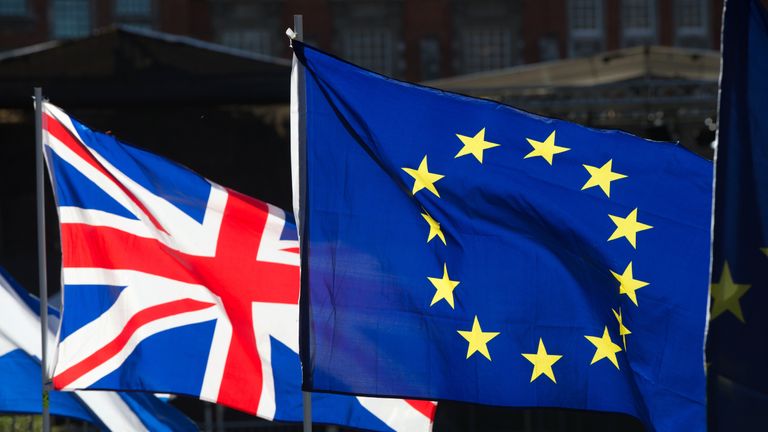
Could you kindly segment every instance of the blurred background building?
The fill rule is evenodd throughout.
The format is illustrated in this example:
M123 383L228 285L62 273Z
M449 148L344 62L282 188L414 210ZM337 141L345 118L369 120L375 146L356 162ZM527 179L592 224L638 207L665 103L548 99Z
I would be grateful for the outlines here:
M714 139L718 57L722 0L163 0L0 0L0 52L47 41L83 38L114 24L190 37L265 56L289 58L290 54L283 30L291 25L293 13L305 14L306 41L363 67L412 82L429 81L432 86L502 101L532 112L566 119L597 127L619 128L654 139L675 140L706 156L711 156L710 142ZM553 82L548 77L548 73L568 74L573 63L566 62L540 69L541 73L517 82L521 65L586 57L594 58L578 70L581 75ZM676 66L685 63L686 74L678 76L673 66L657 77L658 69L647 64L665 62L660 50L632 51L625 48L661 46L678 48L670 51ZM508 80L491 79L499 74L472 76L473 85L465 86L466 81L440 79L501 70L510 71ZM604 69L626 57L633 58L621 77L607 78Z
M50 40L84 37L96 30L113 24L123 24L201 39L270 56L288 56L287 43L283 33L295 12L306 15L306 41L352 62L376 71L411 81L420 81L558 59L579 57L640 45L656 45L718 50L723 0L240 0L0 0L0 51Z
M711 144L715 135L722 0L0 0L0 162L0 263L29 288L37 287L35 236L34 138L31 96L33 85L43 85L46 96L86 124L183 163L217 182L284 207L292 203L288 137L289 49L284 30L292 24L292 14L304 14L305 41L353 63L396 78L500 101L531 112L598 127L622 129L651 139L676 140L705 157L712 157ZM557 410L505 409L444 402L438 410L436 430L579 431L643 430L639 423L625 416ZM181 398L174 402L208 430L293 430L218 407L214 412L195 400ZM48 200L49 293L59 290L58 228L51 196Z

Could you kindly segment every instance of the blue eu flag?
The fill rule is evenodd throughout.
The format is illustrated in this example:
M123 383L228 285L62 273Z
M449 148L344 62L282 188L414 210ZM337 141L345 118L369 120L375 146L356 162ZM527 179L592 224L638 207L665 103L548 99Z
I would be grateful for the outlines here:
M715 221L711 301L711 322L708 343L708 354L710 386L710 424L712 430L757 430L765 427L766 411L768 407L768 344L765 339L768 328L768 177L768 25L768 13L759 0L729 0L726 4L724 19L723 52L716 175Z
M306 390L463 401L492 405L559 407L627 413L640 419L652 430L700 430L706 426L704 344L709 276L712 164L675 144L644 140L619 131L603 131L525 113L504 105L396 81L359 68L297 42L294 50L306 70L306 138L301 230L303 278L302 351Z

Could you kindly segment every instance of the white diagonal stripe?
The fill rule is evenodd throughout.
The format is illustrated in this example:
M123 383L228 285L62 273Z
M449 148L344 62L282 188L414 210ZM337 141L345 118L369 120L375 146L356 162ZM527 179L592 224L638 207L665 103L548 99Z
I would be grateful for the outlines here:
M262 369L262 389L257 412L258 416L269 420L273 420L276 410L276 400L274 382L274 376L272 368L271 337L281 342L298 354L298 325L299 313L298 304L286 304L259 302L252 302L252 318L257 347Z
M58 208L59 220L60 224L83 224L92 226L113 228L140 237L145 238L156 239L156 234L157 230L141 221L94 209L85 209L77 207L63 206Z
M9 340L0 332L0 357L1 357L8 353L12 351L18 350L19 348Z
M58 108L50 104L46 104L45 109L75 135L80 142L99 163L149 211L165 232L158 230L144 211L110 178L88 163L49 132L44 130L44 142L58 155L133 214L145 225L148 232L167 246L191 255L204 256L215 256L219 230L228 196L226 190L217 184L209 182L211 187L203 222L199 223L167 200L152 193L118 169L93 149L86 145L77 133L70 118Z
M222 382L232 337L233 331L231 323L226 316L217 320L212 339L204 376L199 398L211 402L217 402L220 388Z
M22 350L28 355L39 358L41 353L40 323L39 316L31 310L11 287L9 282L0 275L0 331L0 355L18 349ZM145 427L138 417L117 394L110 392L99 392L77 393L78 396L89 408L111 431L146 431ZM49 331L49 352L55 349L53 332Z
M361 405L367 409L383 422L396 431L431 431L432 427L432 420L414 408L403 399L393 399L364 397L358 396L357 398Z
M77 391L76 394L99 418L110 431L123 432L136 432L147 431L146 427L138 417L118 394L113 392L99 391Z
M215 320L220 317L215 305L205 309L190 312L182 313L154 320L142 326L134 332L121 350L108 360L91 369L87 372L63 388L69 390L80 389L85 389L115 370L129 357L139 343L151 336L160 332L183 326Z
M64 285L106 285L126 287L112 306L98 317L69 335L59 343L59 355L54 375L58 375L91 355L116 338L135 313L150 307L182 299L190 299L217 304L220 310L218 316L227 319L217 296L201 285L189 284L171 279L132 270L110 270L94 268L64 268L62 272Z
M257 260L265 262L269 262L296 266L300 265L300 257L298 252L285 250L299 247L298 241L294 240L281 240L280 238L286 224L284 211L267 203L268 209L268 213L266 222L260 243L257 255Z

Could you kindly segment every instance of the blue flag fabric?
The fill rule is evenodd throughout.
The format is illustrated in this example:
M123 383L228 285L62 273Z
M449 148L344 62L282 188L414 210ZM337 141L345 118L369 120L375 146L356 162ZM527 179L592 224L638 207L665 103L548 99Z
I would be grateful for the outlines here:
M41 372L39 361L20 349L14 347L11 351L0 350L0 401L0 412L5 413L28 414L40 414L42 405L40 384ZM52 392L50 396L51 414L86 421L92 424L101 424L94 415L79 403L74 393ZM0 345L7 341L2 340Z
M728 0L725 7L722 48L723 61L719 115L719 125L716 172L715 222L711 298L711 322L708 342L711 430L757 430L764 426L765 413L768 408L768 373L765 368L768 351L765 334L768 329L768 317L764 312L768 299L768 125L764 119L768 110L768 13L758 0Z
M42 407L41 385L40 344L39 301L28 293L6 270L0 267L0 343L0 413L19 414L40 414ZM91 392L70 392L50 391L50 414L85 421L103 430L162 431L196 431L196 425L179 411L148 393L120 393L99 391ZM59 313L55 308L49 308L49 316L52 321L58 321ZM51 331L48 338L52 345L54 336Z
M302 357L306 390L452 400L507 406L560 407L627 413L642 420L652 430L702 430L706 422L704 352L710 240L712 164L675 144L649 141L618 131L595 130L563 121L536 116L499 104L396 81L352 65L296 41L293 48L306 70L306 132L301 231L303 276Z

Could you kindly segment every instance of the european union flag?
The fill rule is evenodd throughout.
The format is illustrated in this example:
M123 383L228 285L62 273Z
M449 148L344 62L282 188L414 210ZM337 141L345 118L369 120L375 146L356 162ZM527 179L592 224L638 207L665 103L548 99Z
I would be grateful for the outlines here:
M712 164L674 144L644 140L619 131L596 130L519 111L508 106L400 82L354 66L298 42L293 47L306 72L306 128L301 213L304 386L308 390L465 401L492 405L560 407L628 413L642 420L652 430L700 430L706 427L704 341L708 295Z
M768 344L765 339L768 328L768 315L765 311L768 306L768 124L765 119L768 111L768 13L759 0L729 0L726 4L724 19L723 52L716 175L715 224L711 296L711 322L708 342L711 430L758 430L765 427L766 411L768 407Z

